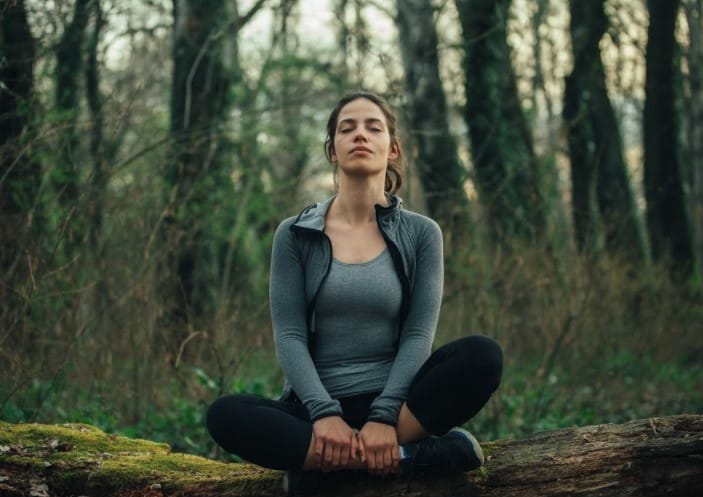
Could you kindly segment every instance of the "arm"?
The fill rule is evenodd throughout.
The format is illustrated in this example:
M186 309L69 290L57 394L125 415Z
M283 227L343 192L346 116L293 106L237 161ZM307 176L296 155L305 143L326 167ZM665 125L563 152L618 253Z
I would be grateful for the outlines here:
M416 272L409 304L409 312L401 330L399 348L384 389L371 405L368 421L362 429L359 436L362 459L366 460L370 472L378 474L387 474L398 470L399 455L396 426L400 408L406 398L409 385L421 366L429 356L439 315L443 285L443 252L441 231L435 222L429 223L418 245L416 258Z
M306 306L304 268L294 235L290 229L292 218L280 224L274 236L271 264L269 288L270 307L276 355L284 375L301 401L308 410L313 421L328 416L341 415L342 411L339 402L331 398L321 382L308 348L308 334L306 318Z
M435 222L428 222L418 240L414 282L409 301L409 312L400 331L400 338L398 351L385 386L381 394L371 405L369 420L387 424L395 425L401 405L405 401L410 383L421 366L429 356L437 325L441 303L443 286L443 246L441 230Z

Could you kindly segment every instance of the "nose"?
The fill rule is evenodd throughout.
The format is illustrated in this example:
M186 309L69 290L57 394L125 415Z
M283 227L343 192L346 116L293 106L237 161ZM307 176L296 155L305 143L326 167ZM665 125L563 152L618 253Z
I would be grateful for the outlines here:
M355 132L354 140L355 142L360 141L367 141L367 138L363 128L359 127Z

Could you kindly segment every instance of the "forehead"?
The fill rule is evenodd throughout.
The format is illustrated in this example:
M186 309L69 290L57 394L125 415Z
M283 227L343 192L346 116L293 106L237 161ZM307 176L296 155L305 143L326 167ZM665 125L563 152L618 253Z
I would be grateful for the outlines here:
M338 123L345 120L364 121L372 119L381 121L385 123L386 119L385 115L379 106L373 102L365 98L358 98L353 100L342 107L337 120Z

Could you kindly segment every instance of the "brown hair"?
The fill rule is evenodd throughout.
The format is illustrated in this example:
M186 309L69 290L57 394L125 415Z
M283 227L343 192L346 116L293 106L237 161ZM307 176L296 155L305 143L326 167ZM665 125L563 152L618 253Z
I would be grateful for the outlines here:
M339 115L343 107L352 101L363 98L368 100L378 106L385 116L390 138L390 142L391 146L395 145L399 154L396 159L388 160L386 172L384 189L388 192L394 194L398 191L402 183L403 163L403 157L402 148L396 133L396 118L387 101L382 97L374 93L362 90L353 92L346 95L339 100L329 116L326 127L326 136L324 142L325 155L330 162L332 162L331 157L334 151L334 138L338 122Z

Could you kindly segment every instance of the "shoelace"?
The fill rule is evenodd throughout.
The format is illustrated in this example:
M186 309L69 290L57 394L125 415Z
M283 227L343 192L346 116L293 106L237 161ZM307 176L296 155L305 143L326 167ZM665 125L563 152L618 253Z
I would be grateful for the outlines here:
M418 446L417 451L413 459L413 467L414 473L417 473L417 469L420 467L426 468L432 466L432 459L434 455L439 449L440 442L441 438L433 436L424 440L422 444ZM419 464L418 461L422 461L423 457L427 462L423 464Z

